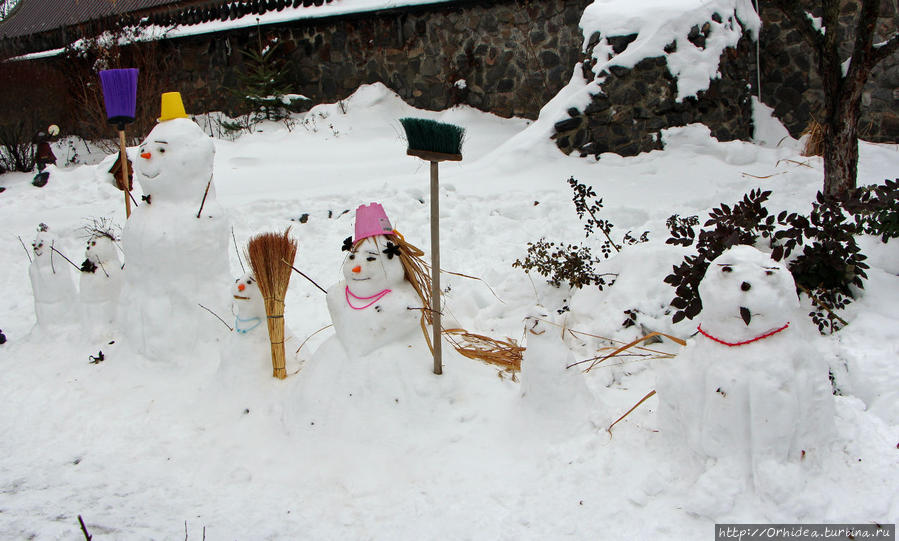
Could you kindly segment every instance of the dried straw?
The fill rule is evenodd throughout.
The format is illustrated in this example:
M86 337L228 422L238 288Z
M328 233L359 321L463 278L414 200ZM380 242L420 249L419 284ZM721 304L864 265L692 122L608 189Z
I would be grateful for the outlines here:
M517 371L521 370L521 364L525 347L520 346L511 339L500 340L477 334L471 333L463 329L444 329L442 332L453 345L454 349L467 358L478 360L506 369Z
M823 126L813 118L801 135L807 136L802 150L801 155L806 157L815 156L822 156L824 152L824 139L825 135Z
M289 226L283 234L271 233L264 233L253 237L249 240L246 253L264 301L270 340L273 370L273 376L280 379L286 378L284 324L284 300L291 275L291 266L295 258L297 247L296 241L289 237Z
M479 360L505 369L520 370L522 355L525 348L510 340L500 340L472 333L462 329L442 329L440 333L448 339L456 351L467 358ZM431 305L431 267L423 258L425 252L406 241L403 235L396 233L385 235L387 239L400 249L400 260L404 269L404 275L418 295L422 303L421 330L429 348L433 353L433 346L428 327L433 324ZM479 280L481 279L452 272L448 274Z

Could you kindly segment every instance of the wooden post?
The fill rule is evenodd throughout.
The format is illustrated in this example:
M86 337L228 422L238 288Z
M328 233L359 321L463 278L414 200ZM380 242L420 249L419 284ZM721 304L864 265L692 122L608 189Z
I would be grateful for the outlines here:
M441 304L439 240L439 195L438 162L430 161L430 193L431 199L430 203L431 223L431 277L432 281L431 300L431 306L433 346L434 373L438 375L442 374L441 320Z
M126 151L126 144L125 133L123 129L119 129L121 163L121 170L123 178L123 189L125 201L126 219L130 217L131 212L130 195L130 188L128 162Z

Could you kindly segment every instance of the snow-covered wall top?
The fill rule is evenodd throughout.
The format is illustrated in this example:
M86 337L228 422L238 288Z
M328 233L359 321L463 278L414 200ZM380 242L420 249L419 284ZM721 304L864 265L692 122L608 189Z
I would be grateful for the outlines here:
M594 61L592 68L600 86L610 66L631 68L644 58L665 57L669 72L677 79L677 102L707 89L711 80L719 76L718 68L720 56L726 48L735 46L746 31L756 39L762 23L749 0L597 0L585 9L580 25L584 34L585 52L597 33L601 36L591 53ZM617 51L609 39L616 36L637 36L621 51ZM704 42L700 48L694 42L698 30L704 35Z

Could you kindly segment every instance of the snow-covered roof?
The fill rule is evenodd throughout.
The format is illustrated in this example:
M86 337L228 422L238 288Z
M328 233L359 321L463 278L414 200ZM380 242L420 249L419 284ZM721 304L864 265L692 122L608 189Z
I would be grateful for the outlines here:
M167 39L190 35L218 32L242 27L389 10L408 7L455 3L473 0L21 0L19 4L5 21L0 21L0 42L12 43L18 59L51 56L60 53L65 46L76 44L72 40L80 36L89 37L122 30L128 41ZM21 56L25 51L39 51Z
M101 31L112 30L118 27L149 26L162 26L175 29L201 25L219 30L238 25L244 19L255 24L257 18L270 19L274 22L366 12L410 6L451 2L457 0L19 0L19 3L6 20L0 22L0 39L30 36L56 30L96 23ZM221 23L230 23L221 28L214 26Z
M20 0L6 19L0 22L0 38L9 38L37 34L69 26L76 26L89 21L125 15L125 14L146 12L164 6L180 7L198 4L197 0L189 1L179 0Z

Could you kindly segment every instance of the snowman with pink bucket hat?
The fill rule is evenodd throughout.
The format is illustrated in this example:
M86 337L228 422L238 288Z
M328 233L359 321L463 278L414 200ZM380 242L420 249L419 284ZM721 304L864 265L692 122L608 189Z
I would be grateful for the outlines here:
M344 279L327 289L326 300L337 338L349 356L363 356L390 343L416 340L415 333L422 333L423 306L420 277L425 270L420 265L421 251L406 242L393 228L382 206L377 203L357 207L354 235L344 241L343 249L348 252L342 266Z

